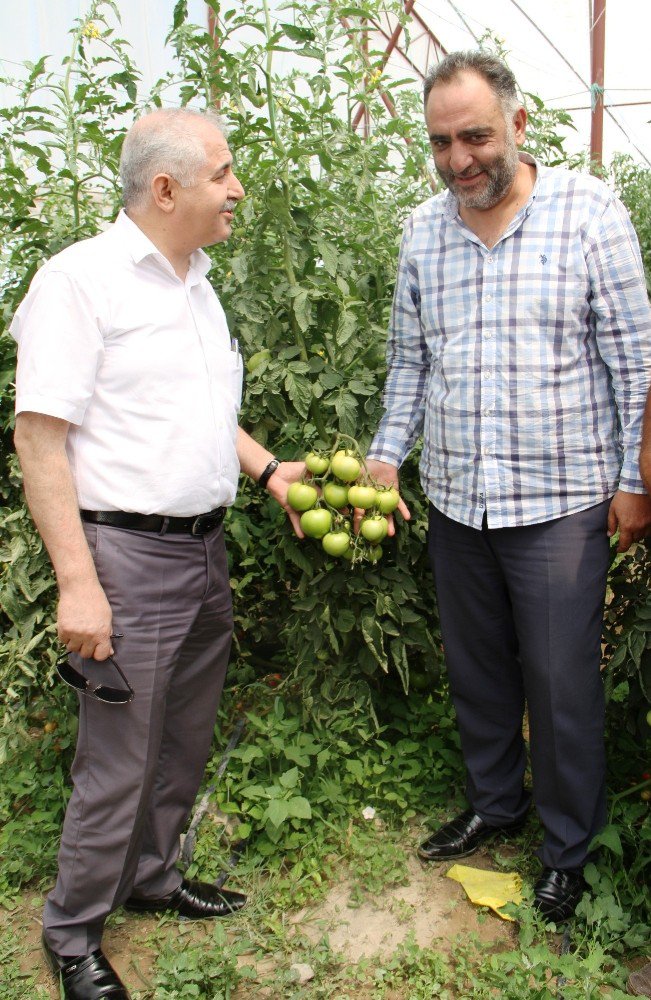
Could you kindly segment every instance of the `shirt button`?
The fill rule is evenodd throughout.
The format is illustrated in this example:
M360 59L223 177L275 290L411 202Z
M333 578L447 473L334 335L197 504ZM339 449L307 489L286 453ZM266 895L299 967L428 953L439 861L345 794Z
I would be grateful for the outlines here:
M484 373L483 372L485 378L487 379L491 378L491 374L492 374L490 370L485 370Z
M492 407L488 407L484 409L483 414L485 416L491 416L494 412Z
M492 331L490 330L486 330L485 329L484 334L485 339L491 339L492 335Z
M490 302L492 299L493 298L491 293L488 293L486 296L486 301Z
M488 263L493 263L494 258L492 257L494 256L488 256L486 259Z
M483 450L483 455L486 457L491 457L491 450L487 448Z

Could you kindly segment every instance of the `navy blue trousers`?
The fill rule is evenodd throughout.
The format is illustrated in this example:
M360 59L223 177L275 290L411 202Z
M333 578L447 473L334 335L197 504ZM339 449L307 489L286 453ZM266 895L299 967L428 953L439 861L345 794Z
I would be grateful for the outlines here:
M586 863L590 841L605 823L604 691L600 671L600 648L609 552L607 517L610 500L584 511L543 523L522 527L478 530L462 525L430 506L429 554L435 581L444 649L467 772L467 797L472 807L489 825L509 824L524 816L530 801L523 788L526 758L522 719L527 704L534 803L545 833L539 856L545 867L576 868Z

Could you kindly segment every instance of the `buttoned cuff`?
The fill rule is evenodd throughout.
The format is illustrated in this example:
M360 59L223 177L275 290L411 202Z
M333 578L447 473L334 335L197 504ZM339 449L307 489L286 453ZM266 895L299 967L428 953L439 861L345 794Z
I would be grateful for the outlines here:
M380 461L391 465L399 469L406 456L404 448L396 441L374 439L367 453L366 458Z
M639 470L637 453L634 458L630 459L626 458L623 463L619 481L618 488L624 492L640 494L646 494L646 490L643 483Z

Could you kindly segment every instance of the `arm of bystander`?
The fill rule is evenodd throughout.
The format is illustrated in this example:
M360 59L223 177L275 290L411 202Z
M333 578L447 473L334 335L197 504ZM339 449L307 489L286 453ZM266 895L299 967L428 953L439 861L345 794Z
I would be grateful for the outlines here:
M34 412L20 412L16 418L15 445L22 469L27 502L37 528L48 550L56 576L59 590L57 623L58 637L70 652L78 652L82 657L104 660L113 653L111 642L112 615L110 606L98 579L79 515L78 504L65 447L69 426L65 420Z

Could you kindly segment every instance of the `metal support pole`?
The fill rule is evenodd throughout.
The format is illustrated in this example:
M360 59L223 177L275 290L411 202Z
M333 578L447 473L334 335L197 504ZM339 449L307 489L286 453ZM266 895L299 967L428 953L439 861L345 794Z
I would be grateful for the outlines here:
M591 172L600 174L603 163L603 126L604 92L605 36L606 0L593 0L592 15L592 21L590 29L591 45L591 86L592 98L591 143L590 151L591 159Z
M213 9L207 5L207 10L208 32L213 42L213 50L214 54L213 59L211 61L213 71L216 66L220 44L217 20ZM215 88L211 84L211 102L218 111L220 106L220 102L219 98L215 92Z
M382 58L379 69L383 69L387 62L391 53L396 46L402 30L402 25L398 24L394 30ZM352 129L355 131L364 114L365 106L362 102L352 122ZM408 0L405 4L405 12L408 16L411 12L416 0ZM391 112L388 101L389 99L382 95L383 100L387 109Z

